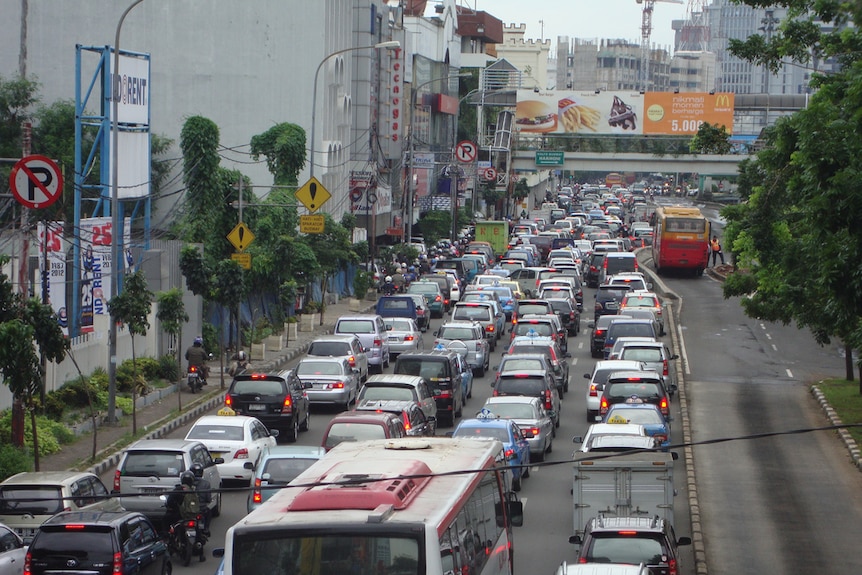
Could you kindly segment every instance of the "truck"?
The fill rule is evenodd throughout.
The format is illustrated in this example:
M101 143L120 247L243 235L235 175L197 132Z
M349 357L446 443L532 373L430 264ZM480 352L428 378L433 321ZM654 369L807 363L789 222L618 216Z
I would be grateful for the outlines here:
M488 242L494 251L494 255L498 258L504 254L508 249L509 235L509 224L505 221L480 221L475 223L475 241L480 242Z
M576 535L583 535L588 520L600 514L607 516L629 516L652 517L657 515L673 524L674 517L673 505L676 492L673 481L673 469L677 454L673 452L643 452L619 455L604 459L591 452L576 452L573 478L573 526Z
M557 204L552 202L543 202L540 208L531 210L529 217L529 219L536 221L541 219L543 223L546 226L551 224L551 211L560 207Z

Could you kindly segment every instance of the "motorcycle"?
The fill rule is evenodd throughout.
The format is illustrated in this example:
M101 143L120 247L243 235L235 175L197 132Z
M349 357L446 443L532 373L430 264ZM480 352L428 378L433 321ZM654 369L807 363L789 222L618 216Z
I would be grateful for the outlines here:
M199 366L189 365L187 376L187 381L190 391L194 394L201 390L204 385L206 385L203 371Z
M167 543L170 554L179 556L185 566L189 566L193 555L198 555L200 563L206 560L204 546L207 542L207 538L203 531L203 525L202 516L198 515L196 519L184 520L178 522L170 526L168 533L168 539Z

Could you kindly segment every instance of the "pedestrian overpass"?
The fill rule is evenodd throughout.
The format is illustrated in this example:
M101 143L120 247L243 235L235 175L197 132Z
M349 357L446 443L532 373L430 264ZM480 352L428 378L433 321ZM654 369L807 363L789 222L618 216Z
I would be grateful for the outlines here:
M600 172L692 173L720 178L738 175L738 163L753 156L746 154L716 155L712 154L690 155L661 155L629 152L613 153L591 152L550 152L546 150L518 150L512 152L512 164L516 173L539 172L549 170L558 170ZM557 162L562 154L562 163Z

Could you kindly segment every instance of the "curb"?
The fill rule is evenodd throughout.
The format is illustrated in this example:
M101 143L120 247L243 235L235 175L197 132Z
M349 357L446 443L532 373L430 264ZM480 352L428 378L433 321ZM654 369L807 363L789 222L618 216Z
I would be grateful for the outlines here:
M833 426L842 426L843 422L828 402L825 396L817 385L815 384L810 386L810 390L816 401L819 403L827 418ZM862 470L862 453L857 443L846 429L844 428L838 430L838 434L846 447L848 451L853 464L858 470Z

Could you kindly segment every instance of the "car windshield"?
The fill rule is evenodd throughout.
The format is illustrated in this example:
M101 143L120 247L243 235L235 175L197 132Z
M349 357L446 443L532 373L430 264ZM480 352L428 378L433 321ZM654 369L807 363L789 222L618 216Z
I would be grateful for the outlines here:
M413 331L413 326L411 320L392 318L387 321L387 329L391 331Z
M269 458L264 462L261 476L268 474L270 477L261 483L265 485L282 484L286 484L291 481L317 461L317 459L293 458Z
M521 316L529 314L536 314L540 315L548 313L549 304L544 303L542 304L519 304L518 308L518 312Z
M111 531L98 527L91 527L75 531L72 538L67 530L42 529L30 548L33 559L38 562L43 562L51 556L62 554L71 558L63 563L71 563L77 566L71 572L99 573L100 569L92 568L97 564L110 565L114 557L114 548Z
M622 351L620 359L650 362L655 362L662 361L662 354L660 349L656 348L646 348L624 347Z
M378 424L374 424L353 422L335 423L330 428L326 438L325 447L330 448L334 447L340 443L346 441L358 441L376 439L383 439L386 437L384 427Z
M235 380L231 389L231 394L241 395L248 394L254 394L263 396L282 395L284 392L284 387L281 380L261 379L242 379L240 380Z
M426 358L418 359L399 359L397 363L397 372L409 375L419 376L429 381L436 380L440 378L446 377L445 372L446 361L445 358L435 359L437 358Z
M489 308L482 306L456 306L456 309L453 315L453 319L459 320L491 321L491 314Z
M621 417L625 418L627 423L638 424L665 424L664 419L662 415L653 409L643 409L623 407L616 407L607 414L607 421L614 417Z
M495 391L501 394L536 396L540 396L545 390L545 380L541 377L502 377L497 384Z
M627 307L656 307L656 302L652 297L642 296L628 296L625 300L623 305Z
M374 324L373 320L342 320L338 322L336 329L337 333L374 333Z
M507 430L499 427L481 426L472 427L470 426L461 426L453 435L453 437L477 437L482 438L495 439L508 444L510 441Z
M514 334L517 336L522 336L531 335L534 333L540 336L551 336L555 333L553 327L548 323L538 323L519 322L514 329Z
M213 425L203 425L194 425L187 435L187 439L206 440L216 440L243 441L244 437L244 432L243 427L239 426Z
M296 368L296 374L301 376L314 375L343 375L342 365L334 362L310 361L301 361Z
M412 283L408 289L408 293L419 293L424 295L429 294L434 294L438 293L439 289L436 283L430 282L418 283Z
M63 511L63 503L59 486L10 485L0 488L0 514L22 515L28 513L34 515L53 515Z
M455 340L471 340L475 339L473 329L466 327L442 327L438 336L440 339Z
M649 565L661 564L664 553L660 541L646 534L638 536L621 536L616 533L611 533L606 536L602 534L594 534L593 542L585 558L589 562L638 564L643 563Z
M406 298L381 298L382 309L385 310L405 311L410 310L411 300Z
M509 371L543 370L546 366L542 360L534 358L510 358L501 363L500 372Z
M637 397L643 399L658 399L661 395L656 385L651 383L643 382L639 383L634 382L630 383L615 383L605 388L604 393L610 399L614 399L618 400L626 398Z
M185 468L183 454L175 451L157 451L147 450L143 451L128 451L121 473L124 476L153 477L177 477Z
M652 325L648 323L632 323L614 322L609 329L609 335L613 335L613 338L622 337L654 337L655 335Z
M316 356L328 356L332 357L341 356L345 356L350 354L350 347L348 343L342 342L312 342L307 352L307 355Z
M484 406L494 414L500 417L510 419L535 419L536 415L531 404L523 403L492 403Z
M408 387L385 385L378 386L367 382L362 391L361 398L362 401L391 400L415 400L414 393L412 389Z

